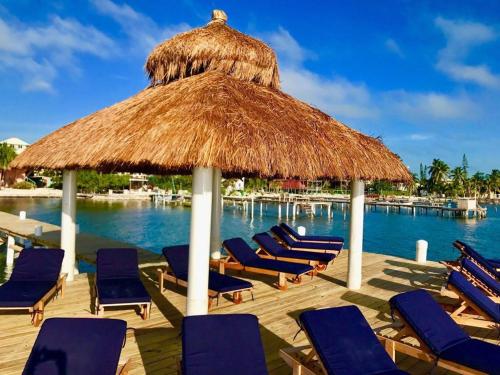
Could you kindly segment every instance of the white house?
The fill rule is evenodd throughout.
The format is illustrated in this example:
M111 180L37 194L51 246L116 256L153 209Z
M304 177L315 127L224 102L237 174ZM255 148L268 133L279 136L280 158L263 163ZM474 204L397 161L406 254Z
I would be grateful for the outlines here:
M23 152L29 145L28 143L18 138L14 137L3 140L0 143L5 143L9 145L13 146L17 154L19 154Z

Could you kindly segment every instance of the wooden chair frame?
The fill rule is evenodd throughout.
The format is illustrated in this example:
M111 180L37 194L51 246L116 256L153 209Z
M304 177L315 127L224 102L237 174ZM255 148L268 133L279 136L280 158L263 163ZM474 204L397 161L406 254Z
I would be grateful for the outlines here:
M228 256L219 260L211 260L212 264L218 267L219 273L224 274L226 269L230 269L242 271L247 271L247 272L274 276L278 276L278 281L274 284L279 290L284 291L288 289L287 282L287 277L291 279L292 282L296 284L300 284L302 280L302 276L307 274L311 272L305 272L299 275L285 273L261 268L249 267L245 266L238 262L236 258L232 254L230 250L225 246L224 247L229 255ZM314 272L311 273L311 279L314 275Z
M45 306L51 298L57 296L58 292L63 298L67 275L68 274L64 273L59 276L59 277L54 286L39 300L32 306L28 307L0 307L0 311L9 310L26 310L32 315L31 324L36 327L40 326L40 325L44 318L44 310Z
M244 288L236 290L226 293L220 293L216 291L208 289L208 295L209 299L208 304L209 311L213 306L213 301L216 300L216 304L218 307L219 299L220 295L227 294L232 294L232 299L233 303L238 304L243 302L242 292L249 291L253 301L253 287L248 288ZM161 270L161 268L157 269L158 277L158 283L160 292L162 293L164 289L164 281L171 282L178 286L181 286L187 288L189 283L176 277L171 268L172 267L167 266Z
M468 259L475 264L494 279L498 279L496 275L492 275L490 271L488 270L473 257L468 254L464 249L464 246L456 241L453 244L454 247L460 251L461 255L458 259L466 258ZM491 265L493 269L494 268L498 271L500 271L500 269L495 267Z
M495 293L492 289L482 282L460 265L460 263L456 261L440 261L440 263L447 267L448 271L455 271L459 272L472 284L483 291L491 298L495 299L500 299L500 296ZM495 280L493 276L491 277ZM492 276L489 273L487 274Z
M149 318L151 314L152 302L144 302L140 303L136 302L128 303L121 303L105 304L99 303L99 297L97 287L97 280L94 286L95 300L95 314L100 317L104 317L104 308L107 307L133 306L139 306L139 314L144 321Z
M132 370L132 367L130 359L129 359L122 365L119 364L116 374L119 375L128 375L130 370Z
M390 338L385 336L377 335L378 339L384 346L391 358L395 361L397 352L428 362L432 362L436 363L436 366L465 375L486 375L485 373L457 363L438 358L434 355L427 345L422 341L418 335L396 309L394 313L403 324L402 328L398 332L395 336ZM407 337L411 337L417 340L419 344L419 347L401 341Z
M459 300L459 305L449 314L458 324L482 328L498 328L499 324L493 321L489 315L477 305L461 291L453 285L448 284L446 288L455 294ZM467 314L466 311L468 309L474 310L475 314Z
M292 369L292 375L314 375L327 374L327 372L315 349L311 344L299 347L293 347L280 349L280 356ZM310 343L311 341L306 330L303 331ZM302 351L308 351L308 354L303 354Z

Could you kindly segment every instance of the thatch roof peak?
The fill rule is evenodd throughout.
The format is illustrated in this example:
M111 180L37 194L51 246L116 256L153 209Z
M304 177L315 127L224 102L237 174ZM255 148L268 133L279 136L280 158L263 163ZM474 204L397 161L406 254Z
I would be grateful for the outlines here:
M205 26L181 33L161 43L153 49L146 61L145 68L152 85L167 84L173 81L210 71L218 71L238 79L270 87L279 88L279 76L276 56L273 50L263 42L240 32L227 25L227 14L221 10L213 10L211 21Z

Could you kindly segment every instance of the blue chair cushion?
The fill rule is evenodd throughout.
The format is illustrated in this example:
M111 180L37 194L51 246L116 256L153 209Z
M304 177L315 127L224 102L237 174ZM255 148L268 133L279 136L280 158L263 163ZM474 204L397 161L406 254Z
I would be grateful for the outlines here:
M136 278L131 278L127 279L111 279L97 280L97 289L100 304L110 304L133 303L146 303L151 302L151 298L140 279Z
M482 310L489 315L494 322L500 323L500 304L495 303L488 297L473 285L460 273L456 271L452 271L449 276L448 280L448 284L450 284L457 288L460 291Z
M498 375L500 374L500 346L476 339L470 339L466 341L455 345L443 351L440 356L443 359L455 362L473 369L481 371L487 374Z
M416 290L403 293L392 297L389 302L392 309L396 309L416 333L432 351L432 352L439 356L445 350L455 345L471 339L453 320L432 297L426 290Z
M56 283L52 281L14 281L10 280L0 286L0 307L18 307L23 308L32 306L40 300Z
M137 249L133 248L107 248L97 250L96 267L97 280L123 278L125 279L130 278L139 277Z
M234 238L223 241L223 245L226 249L237 261L243 265L245 265L249 262L254 261L260 259L258 255L256 254L255 250L250 247L243 239L238 237L239 238Z
M271 231L275 234L290 247L296 249L307 249L331 251L338 251L342 250L343 245L340 243L320 243L297 241L293 240L287 232L282 228L278 226L272 226Z
M344 238L336 236L324 236L308 235L304 235L302 236L290 226L289 225L285 223L281 223L280 226L282 227L296 239L302 241L318 241L333 242L344 243Z
M163 248L162 251L163 254L174 275L179 278L187 281L188 268L189 258L189 245L177 245Z
M61 271L61 267L64 256L64 250L58 249L28 248L21 251L15 263L13 271L10 280L15 281L49 281L54 282L58 280Z
M328 374L345 375L398 374L408 374L398 369L376 337L365 318L356 306L346 306L303 312L299 318L302 326L306 332L319 356Z
M176 246L165 247L162 251L172 271L177 278L187 282L188 280L188 269L189 249L189 245L180 245ZM250 282L216 272L210 270L209 275L209 289L221 293L227 293L238 290L252 288L252 284Z
M271 255L275 257L279 257L304 260L315 261L326 264L330 262L335 258L335 254L329 253L319 253L296 250L290 250L286 249L282 246L273 238L267 233L263 232L264 233L259 233L253 236L253 239L265 250Z
M182 375L216 375L232 373L240 375L268 375L257 317L249 314L229 314L227 315L205 315L184 317L182 325Z
M79 375L97 374L102 375L116 375L121 350L124 343L126 331L126 321L110 319L76 318L53 318L45 320L42 326L33 347L22 374L27 375L60 375L64 374Z
M500 283L492 277L470 260L466 258L463 258L461 264L462 268L469 272L473 277L480 281L484 284L498 296L500 296Z

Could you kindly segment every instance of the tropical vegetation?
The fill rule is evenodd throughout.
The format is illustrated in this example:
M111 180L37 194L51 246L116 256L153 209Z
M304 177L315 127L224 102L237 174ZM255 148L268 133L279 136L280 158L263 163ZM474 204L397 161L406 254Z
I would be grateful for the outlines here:
M16 157L16 153L14 147L11 145L4 143L0 143L0 185L2 185L4 181L5 172L7 169L10 162Z

